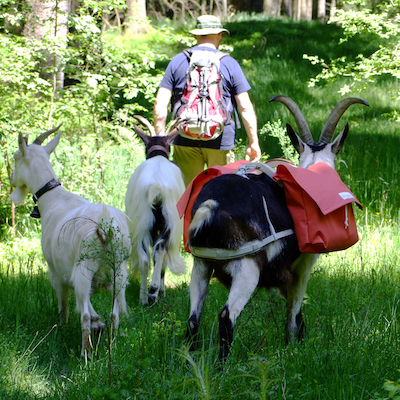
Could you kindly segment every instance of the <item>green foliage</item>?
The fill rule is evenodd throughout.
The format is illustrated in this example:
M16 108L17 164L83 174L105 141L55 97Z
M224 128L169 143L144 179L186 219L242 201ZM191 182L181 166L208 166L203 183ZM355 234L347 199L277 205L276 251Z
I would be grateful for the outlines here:
M297 165L298 161L298 154L294 148L291 142L289 137L286 132L286 129L282 126L282 122L279 120L272 122L267 122L261 129L259 133L260 136L267 135L277 138L281 147L283 154L283 158L292 162Z
M86 260L96 261L100 260L100 269L103 270L105 282L99 282L100 286L105 283L112 281L115 281L116 276L120 273L120 265L125 261L129 259L130 253L130 249L126 248L123 242L124 236L121 232L119 227L113 227L113 219L109 222L102 220L98 225L98 229L101 233L101 238L96 238L92 241L88 242L83 240L81 253L77 262L79 264ZM110 276L110 271L112 275Z
M335 15L331 18L330 23L340 25L343 29L343 35L338 44L347 42L359 35L367 35L372 38L379 38L379 47L370 54L360 54L353 60L345 55L329 61L317 56L303 55L314 65L320 65L324 68L315 78L311 78L309 83L311 87L322 81L333 82L342 77L347 77L339 92L344 96L353 91L365 90L368 85L377 82L377 78L383 75L387 75L397 80L400 76L398 66L400 59L400 50L398 44L400 33L399 27L400 19L398 11L400 6L400 1L385 2L378 5L378 12L374 12L366 7L364 1L358 1L356 5L364 7L360 10L337 9ZM400 99L400 93L398 89L393 93L395 99ZM349 1L344 4L354 5L354 1Z

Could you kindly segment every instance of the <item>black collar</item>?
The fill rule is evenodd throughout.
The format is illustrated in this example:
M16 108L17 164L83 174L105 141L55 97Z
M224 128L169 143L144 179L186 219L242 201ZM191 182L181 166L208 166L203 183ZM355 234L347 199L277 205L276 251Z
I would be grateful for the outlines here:
M49 191L61 185L60 181L57 180L57 179L53 179L50 181L43 187L37 192L33 195L33 200L36 204L38 199L44 194ZM30 214L32 218L40 218L40 213L37 206L35 204L35 206L31 214Z
M169 159L169 153L165 147L160 145L153 145L147 150L146 157L148 159L153 157L157 155L160 155L168 159Z
M37 192L33 195L33 200L35 203L36 204L38 200L42 195L51 190L61 185L60 181L56 179L53 179L50 181L43 187Z

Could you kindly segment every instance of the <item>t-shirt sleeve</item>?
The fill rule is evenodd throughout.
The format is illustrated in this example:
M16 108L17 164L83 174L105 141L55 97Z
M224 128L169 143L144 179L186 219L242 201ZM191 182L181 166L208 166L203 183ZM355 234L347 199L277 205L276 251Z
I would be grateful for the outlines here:
M229 56L222 59L221 68L221 73L225 74L227 87L226 89L230 92L232 96L245 92L250 91L251 87L246 78L238 62L232 57Z
M188 64L187 58L182 52L173 58L168 65L166 69L163 77L159 85L159 86L173 91L182 86L182 90L185 82L186 71Z

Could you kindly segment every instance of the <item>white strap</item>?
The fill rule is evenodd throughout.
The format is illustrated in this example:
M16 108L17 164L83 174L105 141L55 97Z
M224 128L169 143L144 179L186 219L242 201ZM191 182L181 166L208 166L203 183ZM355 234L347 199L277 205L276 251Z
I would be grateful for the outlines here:
M246 243L237 249L208 248L189 246L189 248L193 256L201 258L221 260L227 260L241 257L255 253L260 250L268 244L295 233L293 229L289 229L276 233L270 219L266 201L263 196L263 202L267 220L272 234L262 240L257 240Z

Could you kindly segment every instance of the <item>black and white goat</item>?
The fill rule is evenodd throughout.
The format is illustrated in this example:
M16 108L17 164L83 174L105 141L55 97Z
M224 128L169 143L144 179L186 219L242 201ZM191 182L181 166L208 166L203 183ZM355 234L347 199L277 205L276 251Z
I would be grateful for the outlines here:
M293 229L293 221L286 205L283 189L266 174L247 173L243 176L237 174L223 175L208 181L199 193L192 210L192 221L189 228L189 242L194 258L190 284L191 309L188 324L187 340L191 343L191 350L196 348L201 311L204 303L210 278L214 276L230 289L228 300L219 315L220 347L220 359L226 359L233 337L233 329L237 319L257 287L276 288L287 301L287 313L286 332L287 342L295 338L299 340L304 336L305 328L301 311L302 302L310 275L311 268L319 255L308 253L300 253L295 234L292 234L271 242L254 253L246 255L237 255L241 250L272 235L273 228L277 232ZM269 100L282 102L294 116L299 132L300 137L296 135L292 127L287 123L287 132L293 145L300 155L299 166L306 168L318 162L324 162L334 168L335 157L342 147L348 133L348 123L335 140L331 143L334 131L342 115L351 104L358 103L367 105L364 101L354 98L344 99L336 106L328 118L323 129L318 144L314 141L305 119L295 102L286 96L277 96ZM267 221L265 203L267 204L272 227Z
M140 276L140 300L143 305L148 304L149 299L156 300L160 291L165 292L164 276L167 267L175 274L184 274L187 268L185 261L180 254L183 230L183 224L179 217L176 205L185 189L181 171L175 164L169 161L170 143L179 134L179 129L171 130L172 124L165 136L157 136L151 124L142 117L135 117L149 129L151 136L148 136L145 132L135 125L135 131L145 144L146 160L137 167L131 176L129 181L125 199L126 212L131 221L130 229L132 244L132 254L131 259L134 276L139 268ZM147 290L147 282L150 260L150 247L154 248L153 253L154 270L148 294Z
M24 136L20 133L18 139L19 149L14 153L15 167L11 175L11 185L15 188L10 198L17 204L21 203L30 191L38 208L37 217L41 217L42 236L41 241L43 255L48 265L51 282L57 296L61 323L67 323L69 311L68 302L68 288L73 287L76 298L76 306L81 314L82 344L82 356L86 354L90 356L91 345L90 334L91 328L101 330L104 325L91 304L90 297L92 290L96 288L102 278L110 277L109 287L115 295L112 313L114 328L118 328L120 311L126 313L125 291L128 277L127 265L130 252L130 242L126 215L121 211L113 207L100 204L94 204L73 193L69 192L63 188L57 178L49 160L50 155L59 143L61 132L46 145L40 146L48 136L59 128L59 126L40 135L32 144L28 145L28 135ZM115 264L112 271L101 258L101 254L97 254L92 258L81 257L84 243L91 244L94 240L100 243L99 252L105 251L113 253ZM117 233L127 253L126 259L115 252L109 238Z

